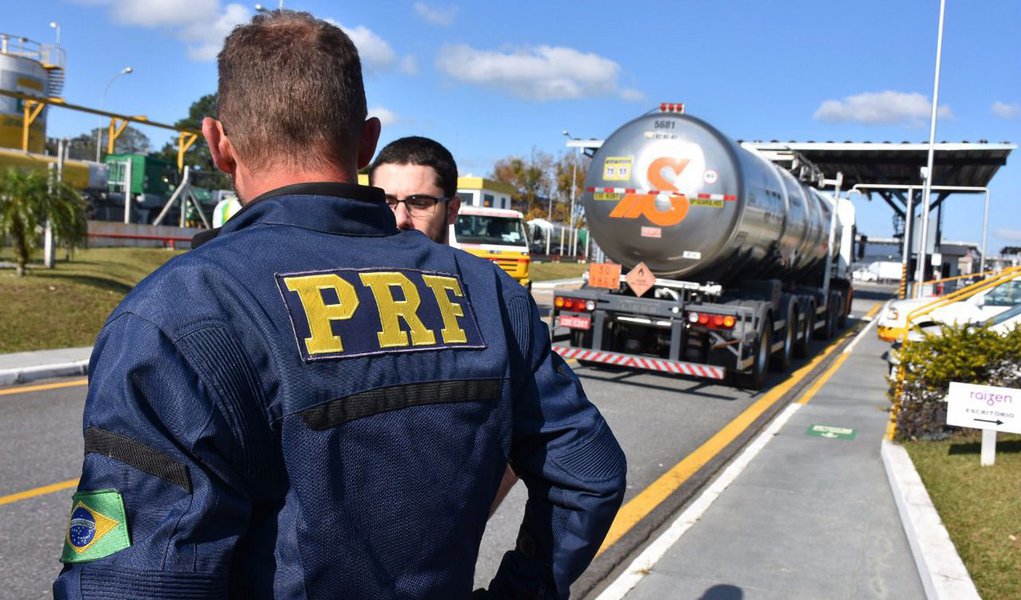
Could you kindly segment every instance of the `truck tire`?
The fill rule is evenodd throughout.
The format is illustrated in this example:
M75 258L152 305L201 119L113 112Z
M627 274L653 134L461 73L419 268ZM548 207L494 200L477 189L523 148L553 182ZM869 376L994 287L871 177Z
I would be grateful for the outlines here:
M759 337L751 369L749 373L740 373L735 375L735 383L740 387L753 390L760 390L764 387L766 375L769 366L771 342L771 324L767 323Z
M839 303L837 304L838 310L837 323L837 328L841 330L847 326L849 307L847 304L847 299L845 295L846 292L842 291L839 295Z
M837 321L838 303L835 299L831 299L826 315L825 339L829 340L835 337L837 330Z
M788 371L791 365L797 331L797 326L796 313L791 312L786 320L786 324L783 332L784 344L782 349L777 353L773 355L770 364L771 369L776 372L784 373Z
M809 342L812 336L813 331L812 326L812 315L814 315L814 305L810 305L806 315L800 315L799 324L801 336L800 340L796 340L794 345L793 352L794 356L798 358L805 358L808 354Z

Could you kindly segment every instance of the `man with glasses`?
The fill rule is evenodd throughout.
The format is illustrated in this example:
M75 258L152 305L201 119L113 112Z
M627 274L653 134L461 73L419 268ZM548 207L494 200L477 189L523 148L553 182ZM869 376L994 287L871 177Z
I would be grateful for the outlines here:
M509 458L532 492L516 548L508 552L488 590L493 597L563 598L595 554L624 496L625 460L617 441L560 356L551 353L546 328L524 289L489 262L398 229L380 189L356 185L358 169L368 165L381 130L378 119L368 118L358 50L340 28L305 13L282 10L261 14L230 32L219 55L218 116L204 118L202 129L215 165L231 176L243 208L203 245L175 258L138 284L106 321L93 350L83 422L85 462L70 503L55 598L193 598L296 599L357 598L468 598L488 512Z
M423 137L413 136L399 139L389 144L381 150L370 168L369 177L370 184L384 190L387 203L394 212L398 228L406 231L417 230L438 243L446 244L448 240L449 226L455 222L462 202L457 195L457 168L453 157L445 147L433 140Z
M449 235L449 226L455 222L462 201L457 196L457 167L451 153L442 145L434 140L418 136L409 136L393 141L381 150L370 167L369 176L370 185L383 189L387 203L394 212L398 228L405 231L418 230L437 243L447 244ZM518 479L512 467L508 465L490 511L492 516Z

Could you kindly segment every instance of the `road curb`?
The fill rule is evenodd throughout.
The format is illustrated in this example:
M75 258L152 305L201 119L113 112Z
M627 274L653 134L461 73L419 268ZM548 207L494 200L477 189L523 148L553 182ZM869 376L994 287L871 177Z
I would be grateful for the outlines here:
M934 506L929 495L906 450L900 445L884 440L882 444L881 455L899 513L926 596L929 600L981 600L977 590Z
M554 280L550 280L539 282L533 282L532 284L533 290L549 290L564 285L580 284L583 283L583 279L579 277L575 278Z
M89 360L85 360L28 367L23 367L4 369L0 369L0 386L6 386L26 383L42 379L80 375L87 375Z

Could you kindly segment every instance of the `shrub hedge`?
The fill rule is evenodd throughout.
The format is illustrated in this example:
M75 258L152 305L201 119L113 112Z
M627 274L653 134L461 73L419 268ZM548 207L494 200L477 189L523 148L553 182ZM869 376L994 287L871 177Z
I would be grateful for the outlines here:
M897 438L902 439L939 439L959 428L946 426L946 398L950 382L972 383L1013 388L1021 388L1021 326L1003 335L984 327L968 326L942 326L940 335L927 335L924 340L910 343L900 350L903 378L903 383L897 416ZM892 377L889 394L890 400L897 404L897 379Z

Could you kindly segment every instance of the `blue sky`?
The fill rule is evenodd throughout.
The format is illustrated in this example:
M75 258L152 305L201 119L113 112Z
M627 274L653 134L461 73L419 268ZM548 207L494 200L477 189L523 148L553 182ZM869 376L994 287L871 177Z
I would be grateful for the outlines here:
M426 2L286 0L284 6L333 20L349 32L362 53L370 109L384 120L383 142L414 133L437 138L453 151L463 174L487 175L498 158L540 151L564 153L563 129L580 138L605 138L618 126L665 101L686 102L687 109L738 140L928 141L939 0L784 1L714 0L556 2L525 0L510 2L430 0ZM69 60L64 97L70 102L98 107L108 82L126 65L135 71L112 82L104 107L169 123L184 116L192 101L215 90L215 55L231 26L252 16L255 4L206 0L5 0L4 32L53 43L56 32L48 23L57 20ZM1021 142L1021 3L1017 0L947 0L937 140ZM1016 151L992 181L989 251L1021 242L1021 153ZM944 239L981 242L982 196L960 195L950 198L944 217ZM870 203L856 197L860 230L873 237L890 237L892 211L878 197ZM72 136L99 125L96 119L69 110L52 110L48 122L49 136ZM162 130L144 130L158 148L170 137Z

